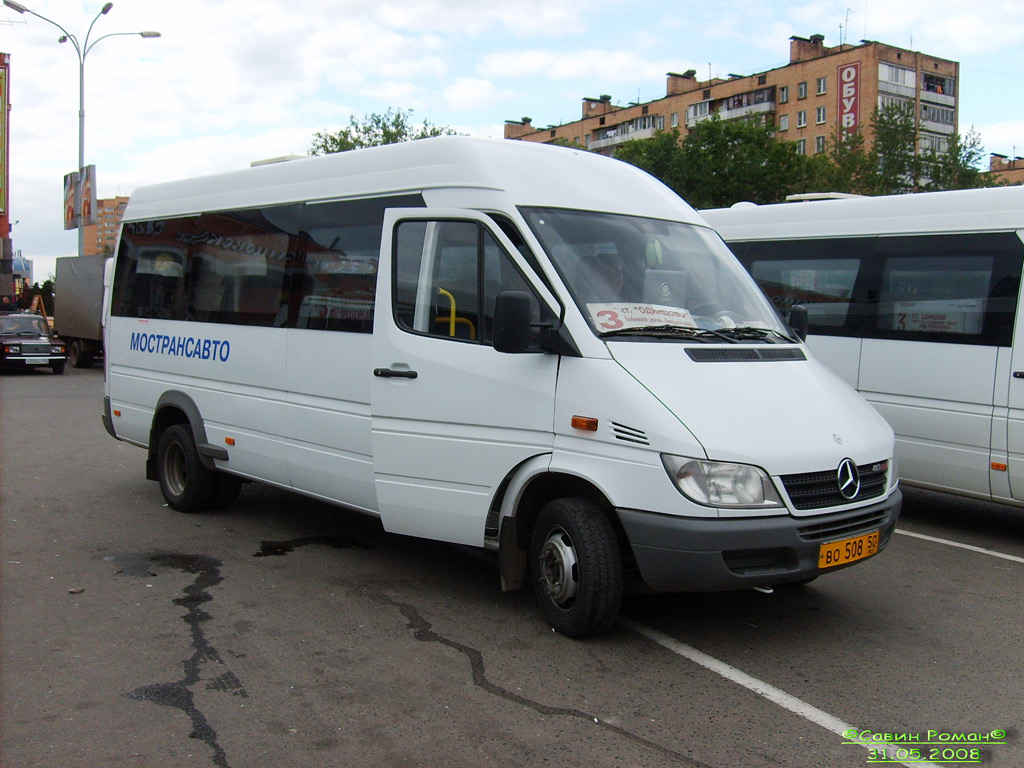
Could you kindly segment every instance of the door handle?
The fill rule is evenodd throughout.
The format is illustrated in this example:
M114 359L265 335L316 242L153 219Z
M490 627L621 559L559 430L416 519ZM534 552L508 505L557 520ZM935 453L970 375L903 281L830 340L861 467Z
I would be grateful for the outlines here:
M404 378L413 379L417 378L418 374L416 371L410 370L399 370L387 368L376 368L373 372L374 376L385 378Z
M1016 379L1024 379L1024 371L1015 371L1012 373L1012 377Z

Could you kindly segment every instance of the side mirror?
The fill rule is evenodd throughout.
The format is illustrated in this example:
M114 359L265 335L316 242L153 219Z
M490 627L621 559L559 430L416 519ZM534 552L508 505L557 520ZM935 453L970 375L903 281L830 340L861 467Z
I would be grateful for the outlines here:
M528 348L531 335L531 311L533 300L529 293L522 291L501 291L496 298L493 334L493 348L500 352L513 354L525 352Z
M808 311L806 307L802 305L794 305L790 311L788 322L790 326L797 335L802 341L806 341L808 330Z

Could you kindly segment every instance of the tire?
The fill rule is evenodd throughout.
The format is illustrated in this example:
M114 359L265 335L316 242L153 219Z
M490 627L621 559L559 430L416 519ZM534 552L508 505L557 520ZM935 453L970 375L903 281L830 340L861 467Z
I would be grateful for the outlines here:
M65 361L60 361L62 362L55 363L51 365L52 372L56 375L60 375L64 374L65 370Z
M170 508L185 512L193 512L203 510L209 506L213 496L216 473L204 466L198 453L193 435L187 425L176 424L167 428L161 435L158 446L157 463L157 472L162 493Z
M593 502L580 498L567 498L550 501L541 511L533 531L530 550L531 569L538 601L545 616L557 631L569 637L581 637L598 634L608 629L617 617L623 593L623 571L621 554L615 530L605 513Z
M79 340L73 340L68 347L68 362L75 368L87 368L91 367L94 361L94 354L84 348L86 346Z

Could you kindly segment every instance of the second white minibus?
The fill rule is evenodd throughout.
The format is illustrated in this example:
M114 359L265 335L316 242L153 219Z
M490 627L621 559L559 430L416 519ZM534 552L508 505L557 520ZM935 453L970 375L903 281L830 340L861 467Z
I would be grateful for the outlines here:
M1024 323L1019 322L1022 261L1024 257L1024 186L757 206L747 204L703 213L783 313L796 303L808 307L810 344L817 357L861 392L893 426L897 436L897 460L901 481L909 485L1024 506Z
M105 425L112 436L147 449L147 477L158 481L169 506L186 512L231 504L243 480L263 482L377 516L388 531L496 551L503 590L519 588L529 577L550 625L570 637L599 633L614 622L625 586L639 581L659 590L714 591L802 583L869 558L888 545L902 500L892 468L893 432L857 393L813 358L716 234L669 189L634 167L586 152L515 142L443 137L144 187L132 195L123 220L106 326Z

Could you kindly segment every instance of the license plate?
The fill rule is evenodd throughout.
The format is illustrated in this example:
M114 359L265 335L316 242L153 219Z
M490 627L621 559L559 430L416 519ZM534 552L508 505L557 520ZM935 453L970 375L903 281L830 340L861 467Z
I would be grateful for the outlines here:
M47 365L50 361L47 359L37 359L27 358L24 362L28 365Z
M818 567L823 569L853 562L877 554L879 541L879 532L875 531L867 534L838 541L820 544Z

